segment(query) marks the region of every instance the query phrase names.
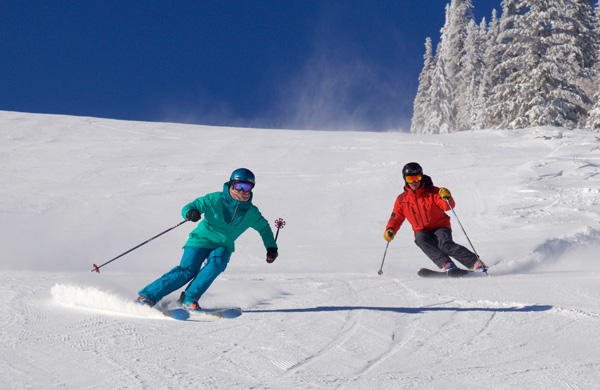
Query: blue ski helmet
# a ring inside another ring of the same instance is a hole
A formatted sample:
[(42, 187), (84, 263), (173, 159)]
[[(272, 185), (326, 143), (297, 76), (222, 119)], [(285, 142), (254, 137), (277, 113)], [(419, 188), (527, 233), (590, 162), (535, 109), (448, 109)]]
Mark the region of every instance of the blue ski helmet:
[(253, 188), (255, 184), (255, 177), (253, 173), (248, 169), (244, 168), (239, 168), (232, 172), (230, 179), (230, 182), (236, 181), (240, 181), (247, 182), (252, 184)]

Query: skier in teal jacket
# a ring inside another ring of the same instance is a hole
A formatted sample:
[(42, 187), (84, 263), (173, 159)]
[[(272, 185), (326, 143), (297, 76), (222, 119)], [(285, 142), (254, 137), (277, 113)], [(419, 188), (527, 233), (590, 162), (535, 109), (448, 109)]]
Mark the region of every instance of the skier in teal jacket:
[[(255, 176), (249, 169), (241, 168), (233, 172), (229, 181), (224, 184), (222, 192), (211, 193), (199, 198), (184, 206), (181, 215), (189, 221), (198, 222), (204, 214), (204, 218), (190, 234), (184, 246), (184, 252), (180, 264), (140, 291), (137, 303), (153, 306), (165, 296), (189, 283), (180, 298), (183, 308), (191, 310), (199, 310), (198, 300), (215, 280), (226, 268), (230, 258), (235, 249), (234, 241), (250, 227), (258, 231), (267, 250), (267, 262), (271, 263), (278, 257), (278, 249), (269, 224), (252, 202), (252, 190), (255, 184)], [(205, 259), (207, 264), (201, 267)]]

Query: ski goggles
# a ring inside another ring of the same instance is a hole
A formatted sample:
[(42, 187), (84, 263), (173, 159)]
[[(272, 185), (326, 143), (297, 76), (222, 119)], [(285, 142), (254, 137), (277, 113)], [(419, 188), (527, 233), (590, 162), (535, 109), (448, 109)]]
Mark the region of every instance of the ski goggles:
[(422, 175), (418, 174), (419, 175), (413, 175), (407, 176), (405, 177), (405, 181), (410, 184), (413, 183), (420, 182), (422, 179)]
[(248, 182), (238, 181), (233, 181), (233, 182), (232, 186), (234, 190), (246, 192), (250, 192), (252, 190), (253, 186), (253, 184)]

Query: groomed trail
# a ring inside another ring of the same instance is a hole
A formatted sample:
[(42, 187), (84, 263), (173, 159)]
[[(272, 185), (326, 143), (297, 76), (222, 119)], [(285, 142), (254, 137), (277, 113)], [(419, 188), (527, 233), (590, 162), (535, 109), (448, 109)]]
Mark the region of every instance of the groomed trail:
[[(2, 289), (8, 320), (3, 327), (3, 379), (9, 388), (36, 387), (43, 383), (49, 388), (69, 387), (88, 388), (154, 388), (158, 382), (163, 388), (333, 388), (344, 389), (391, 388), (397, 385), (413, 388), (465, 387), (472, 388), (522, 388), (534, 376), (536, 385), (551, 389), (576, 383), (580, 388), (594, 388), (599, 343), (594, 336), (600, 323), (597, 297), (584, 292), (596, 288), (597, 280), (580, 274), (515, 275), (475, 279), (425, 280), (413, 277), (389, 278), (353, 274), (331, 275), (242, 275), (221, 281), (224, 289), (243, 289), (257, 282), (266, 283), (278, 290), (278, 294), (246, 308), (243, 316), (233, 320), (210, 319), (182, 321), (170, 320), (153, 310), (137, 306), (120, 295), (68, 284), (76, 275), (13, 273), (10, 278), (2, 277)], [(532, 290), (543, 291), (549, 282), (562, 291), (570, 291), (564, 298), (534, 296)], [(47, 299), (33, 299), (49, 291)]]

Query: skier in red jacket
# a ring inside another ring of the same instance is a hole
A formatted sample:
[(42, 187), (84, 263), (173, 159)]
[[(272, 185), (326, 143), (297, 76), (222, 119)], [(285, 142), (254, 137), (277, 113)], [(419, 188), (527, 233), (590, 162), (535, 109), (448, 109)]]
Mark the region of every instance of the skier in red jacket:
[(453, 241), (450, 218), (445, 212), (450, 210), (450, 204), (454, 209), (455, 203), (448, 189), (435, 187), (430, 177), (424, 174), (420, 165), (414, 161), (404, 166), (402, 172), (405, 183), (404, 190), (396, 199), (392, 213), (384, 233), (384, 238), (388, 243), (392, 240), (405, 219), (409, 221), (413, 228), (415, 235), (415, 242), (432, 261), (440, 268), (446, 271), (457, 267), (449, 257), (452, 257), (469, 269), (483, 271), (487, 269), (486, 265), (471, 251)]

